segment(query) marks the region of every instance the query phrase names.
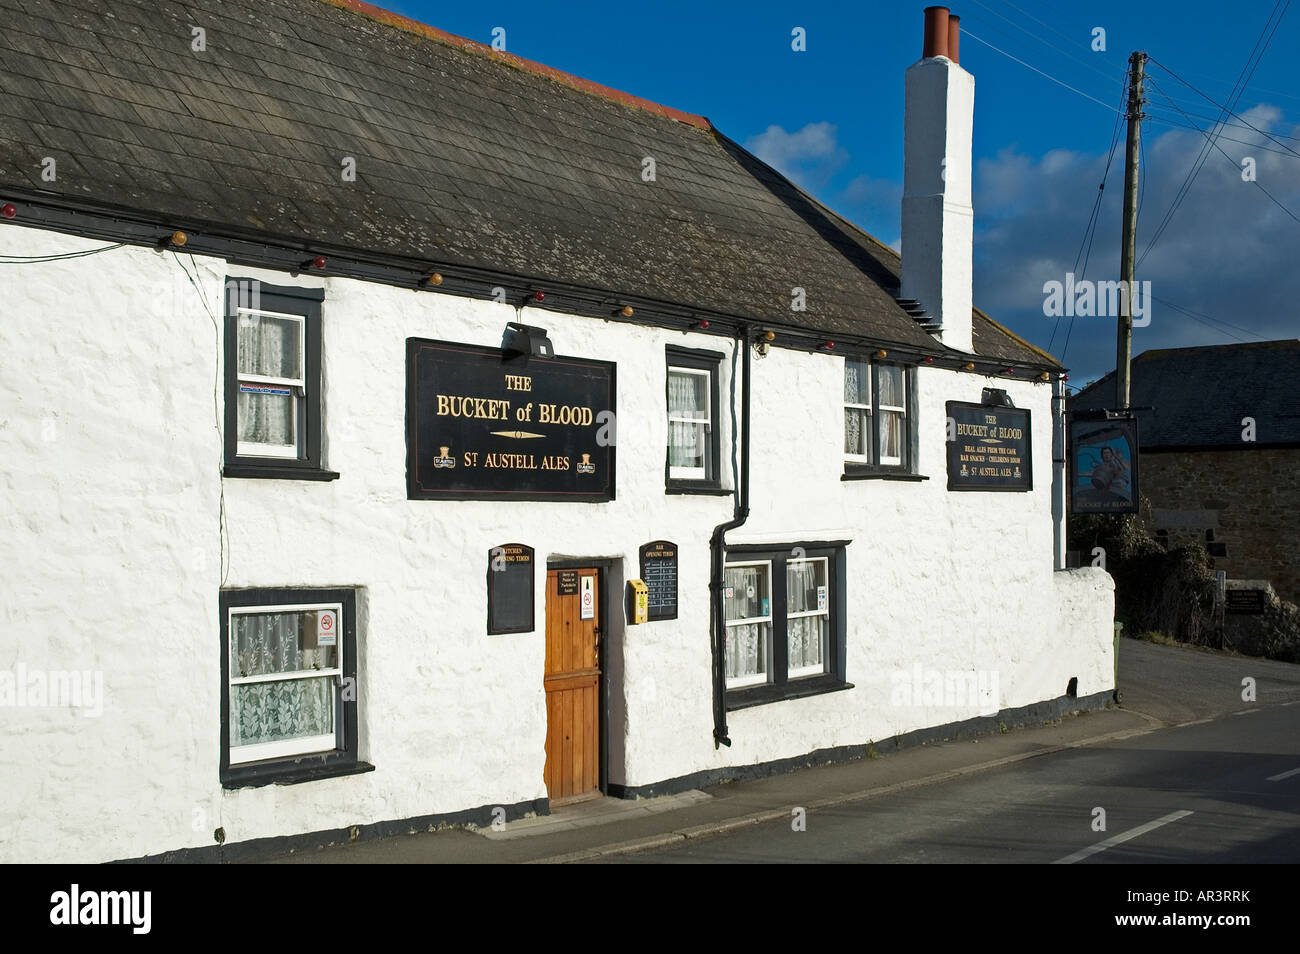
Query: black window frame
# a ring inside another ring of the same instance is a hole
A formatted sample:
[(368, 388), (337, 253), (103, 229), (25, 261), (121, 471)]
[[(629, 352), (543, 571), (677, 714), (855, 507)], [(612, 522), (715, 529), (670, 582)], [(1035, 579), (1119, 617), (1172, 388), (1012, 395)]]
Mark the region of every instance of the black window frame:
[[(226, 308), (224, 332), (225, 393), (223, 477), (311, 480), (336, 480), (339, 474), (324, 467), (322, 457), (322, 360), (321, 315), (324, 291), (320, 289), (270, 285), (257, 279), (229, 276), (226, 281)], [(299, 402), (298, 426), (302, 439), (298, 458), (257, 457), (238, 454), (238, 332), (237, 309), (255, 300), (242, 291), (250, 283), (257, 287), (256, 307), (304, 317), (304, 397)]]
[[(871, 443), (871, 463), (843, 459), (844, 470), (841, 480), (880, 479), (919, 481), (930, 479), (918, 472), (919, 433), (917, 387), (917, 366), (900, 362), (878, 360), (869, 355), (847, 355), (845, 361), (845, 375), (850, 361), (871, 366), (871, 396), (868, 427)], [(880, 413), (879, 388), (878, 377), (874, 369), (879, 366), (897, 367), (903, 371), (903, 384), (905, 391), (905, 431), (901, 464), (880, 464), (878, 417)], [(841, 431), (844, 425), (845, 403), (841, 398)]]
[[(725, 689), (726, 709), (730, 711), (854, 688), (846, 679), (847, 579), (847, 541), (819, 541), (785, 545), (729, 545), (724, 555), (724, 563), (758, 560), (772, 561), (771, 627), (770, 635), (772, 658), (768, 683), (761, 685)], [(786, 565), (789, 560), (828, 558), (827, 580), (832, 589), (828, 599), (830, 614), (830, 635), (827, 648), (828, 662), (826, 674), (788, 679), (788, 638)]]
[[(219, 600), (221, 642), (220, 753), (219, 777), (223, 788), (233, 789), (271, 784), (290, 784), (373, 771), (375, 767), (358, 759), (358, 721), (360, 688), (357, 679), (357, 591), (350, 588), (255, 587), (251, 588), (221, 590)], [(295, 605), (305, 603), (339, 604), (341, 608), (342, 658), (341, 674), (335, 687), (336, 745), (335, 750), (231, 765), (230, 757), (230, 609), (249, 606)], [(343, 684), (350, 679), (353, 690), (350, 699), (344, 699)]]
[(702, 479), (675, 478), (671, 476), (670, 447), (665, 445), (665, 494), (693, 494), (720, 495), (732, 493), (722, 487), (720, 377), (725, 355), (720, 352), (667, 345), (665, 352), (664, 391), (664, 410), (666, 423), (669, 403), (669, 376), (673, 368), (708, 371), (710, 378), (710, 419), (706, 463), (706, 477)]

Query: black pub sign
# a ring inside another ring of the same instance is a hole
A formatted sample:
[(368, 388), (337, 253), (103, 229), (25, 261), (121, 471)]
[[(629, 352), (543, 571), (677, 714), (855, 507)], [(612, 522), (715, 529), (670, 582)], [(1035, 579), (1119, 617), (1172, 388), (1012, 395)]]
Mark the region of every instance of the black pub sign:
[(458, 499), (608, 501), (615, 497), (615, 364), (571, 357), (503, 356), (501, 349), (413, 338), (407, 340), (407, 483), (409, 499)]
[(1030, 412), (1024, 409), (949, 401), (946, 405), (947, 421), (947, 455), (948, 489), (962, 491), (1032, 491), (1032, 472)]

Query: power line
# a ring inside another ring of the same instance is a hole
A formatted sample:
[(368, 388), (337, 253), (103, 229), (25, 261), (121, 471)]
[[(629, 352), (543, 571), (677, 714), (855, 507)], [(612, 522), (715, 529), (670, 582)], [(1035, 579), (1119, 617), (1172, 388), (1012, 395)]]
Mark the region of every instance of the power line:
[[(1294, 93), (1289, 93), (1282, 91), (1251, 85), (1244, 88), (1261, 93), (1265, 93), (1299, 101), (1300, 97)], [(1212, 84), (1221, 86), (1228, 85), (1228, 82), (1206, 74), (1183, 70), (1185, 74), (1191, 76), (1198, 76), (1210, 81)]]
[(1073, 60), (1077, 63), (1096, 73), (1110, 82), (1114, 77), (1079, 59), (1069, 52), (1026, 29), (1019, 24), (988, 6), (980, 0), (972, 0), (970, 1), (983, 8), (1032, 38)]
[(1216, 328), (1215, 324), (1223, 325), (1227, 327), (1236, 329), (1261, 340), (1270, 340), (1256, 332), (1232, 324), (1213, 317), (1204, 313), (1198, 312), (1162, 298), (1152, 295), (1152, 299), (1210, 327), (1214, 330), (1235, 340), (1244, 342), (1244, 339), (1221, 328)]
[[(1105, 184), (1109, 174), (1118, 140), (1119, 124), (1122, 113), (1116, 109), (1116, 117), (1112, 133), (1112, 139), (1103, 176), (1095, 198), (1089, 221), (1085, 228), (1076, 257), (1074, 268), (1077, 273), (1081, 256), (1084, 271), (1079, 273), (1081, 279), (1086, 271), (1087, 263), (1090, 258), (1092, 243), (1099, 218), (1100, 207), (1103, 199)], [(1072, 332), (1074, 318), (1072, 315), (1060, 358), (1064, 362)], [(1128, 76), (1126, 72), (1121, 90), (1121, 104), (1128, 95)], [(1049, 344), (1050, 351), (1060, 324), (1061, 316), (1058, 316)], [(1085, 241), (1087, 249), (1085, 256)]]
[[(1208, 143), (1202, 145), (1174, 199), (1137, 262), (1139, 266), (1151, 252), (1175, 216), (1209, 155), (1209, 147), (1214, 145), (1214, 138), (1219, 134), (1216, 127), (1215, 135), (1205, 134)], [(1241, 94), (1236, 87), (1248, 82), (1269, 44), (1281, 20), (1278, 11), (1281, 6), (1283, 15), (1286, 11), (1282, 0), (1277, 0), (1238, 78), (1238, 82), (1229, 98), (1229, 103), (1234, 107)], [(1273, 25), (1274, 16), (1277, 16), (1277, 24)], [(1291, 0), (1285, 0), (1288, 7)], [(1274, 30), (1269, 31), (1270, 24)], [(1220, 121), (1224, 118), (1221, 112)]]
[[(1300, 141), (1300, 137), (1277, 133), (1271, 134), (1265, 132), (1252, 125), (1224, 122), (1220, 124), (1226, 128), (1243, 130), (1250, 129), (1270, 137), (1276, 136), (1282, 139), (1289, 139), (1295, 141)], [(1164, 97), (1173, 107), (1178, 108), (1182, 114), (1194, 120), (1197, 119), (1214, 122), (1216, 118), (1184, 109), (1183, 110), (1176, 98), (1165, 92)], [(1298, 155), (1291, 147), (1283, 145), (1288, 154)]]
[(0, 255), (0, 264), (32, 264), (68, 260), (102, 253), (123, 247), (126, 243), (116, 243), (96, 248), (75, 252), (28, 256), (16, 255)]
[[(224, 480), (219, 466), (218, 470), (219, 500), (218, 527), (219, 547), (219, 564), (218, 569), (221, 575), (221, 586), (225, 585), (229, 572), (229, 563), (226, 557), (229, 539), (228, 523), (224, 498)], [(208, 306), (207, 299), (197, 281), (176, 252), (172, 250), (173, 257), (198, 295), (199, 300), (213, 327), (216, 337), (216, 348), (219, 355), (221, 347), (221, 329), (216, 317)], [(220, 378), (219, 361), (215, 361), (214, 368), (213, 401), (215, 427), (218, 437), (218, 446), (222, 448), (222, 456), (224, 459), (224, 448), (223, 425), (219, 400), (220, 390)], [(200, 272), (192, 252), (189, 257), (196, 275)]]
[(1007, 0), (1003, 0), (1008, 6), (1037, 23), (1043, 26), (1070, 42), (1077, 42), (1073, 38), (1040, 19), (1036, 17)]
[(966, 35), (1023, 66), (1047, 78), (1053, 82), (1109, 110), (1113, 110), (1113, 107), (1098, 99), (1072, 86), (1010, 54), (977, 36), (964, 28), (961, 28), (961, 33)]
[[(1255, 179), (1249, 180), (1254, 184), (1276, 205), (1285, 213), (1300, 225), (1300, 219), (1278, 200)], [(1240, 169), (1241, 165), (1224, 151), (1205, 130), (1198, 130), (1209, 140), (1210, 144), (1232, 164), (1235, 169)], [(1157, 85), (1156, 90), (1164, 95)]]
[[(1217, 103), (1207, 95), (1203, 93), (1184, 80), (1170, 69), (1152, 58), (1153, 61), (1175, 79), (1187, 86), (1211, 104), (1220, 109), (1221, 113), (1225, 111), (1230, 115), (1240, 120), (1245, 126), (1266, 137), (1298, 157), (1300, 156), (1295, 150), (1274, 138), (1271, 134), (1253, 125), (1227, 107)], [(1295, 139), (1295, 137), (1283, 137)], [(1280, 25), (1280, 18), (1277, 24)], [(1273, 30), (1276, 31), (1276, 25)]]
[[(1220, 141), (1226, 141), (1246, 145), (1258, 151), (1262, 151), (1280, 155), (1287, 158), (1300, 158), (1291, 152), (1271, 148), (1261, 143), (1238, 139), (1219, 133), (1215, 138)], [(1152, 121), (1179, 128), (1189, 129), (1205, 134), (1207, 131), (1193, 122), (1180, 122), (1163, 115), (1144, 113), (1144, 117)], [(1170, 101), (1172, 108), (1179, 108)]]

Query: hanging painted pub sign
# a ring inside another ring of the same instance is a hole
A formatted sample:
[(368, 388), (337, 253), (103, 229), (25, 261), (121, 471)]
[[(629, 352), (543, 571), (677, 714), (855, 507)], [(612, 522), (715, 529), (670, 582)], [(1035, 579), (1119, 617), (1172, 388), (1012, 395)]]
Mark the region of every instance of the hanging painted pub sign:
[(946, 405), (947, 421), (947, 455), (948, 489), (959, 491), (1032, 491), (1032, 472), (1030, 412), (1025, 409), (948, 401)]
[(1069, 434), (1070, 486), (1071, 513), (1079, 514), (1120, 513), (1136, 513), (1138, 509), (1138, 423), (1136, 417), (1130, 416), (1089, 419), (1079, 416), (1071, 421)]
[(615, 497), (615, 364), (569, 357), (504, 356), (501, 349), (412, 338), (407, 341), (407, 486), (409, 499), (458, 499), (608, 501)]

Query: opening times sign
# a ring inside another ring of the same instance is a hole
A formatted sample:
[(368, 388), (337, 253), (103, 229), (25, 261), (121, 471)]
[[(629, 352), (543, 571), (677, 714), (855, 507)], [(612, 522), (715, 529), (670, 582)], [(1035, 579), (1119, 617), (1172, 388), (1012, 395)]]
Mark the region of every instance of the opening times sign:
[(607, 501), (614, 498), (615, 456), (615, 364), (569, 357), (504, 357), (500, 349), (420, 339), (407, 339), (407, 478), (409, 499), (467, 499)]
[(1032, 491), (1032, 470), (1030, 412), (1026, 409), (951, 402), (946, 403), (948, 425), (947, 444), (948, 489), (964, 491)]

